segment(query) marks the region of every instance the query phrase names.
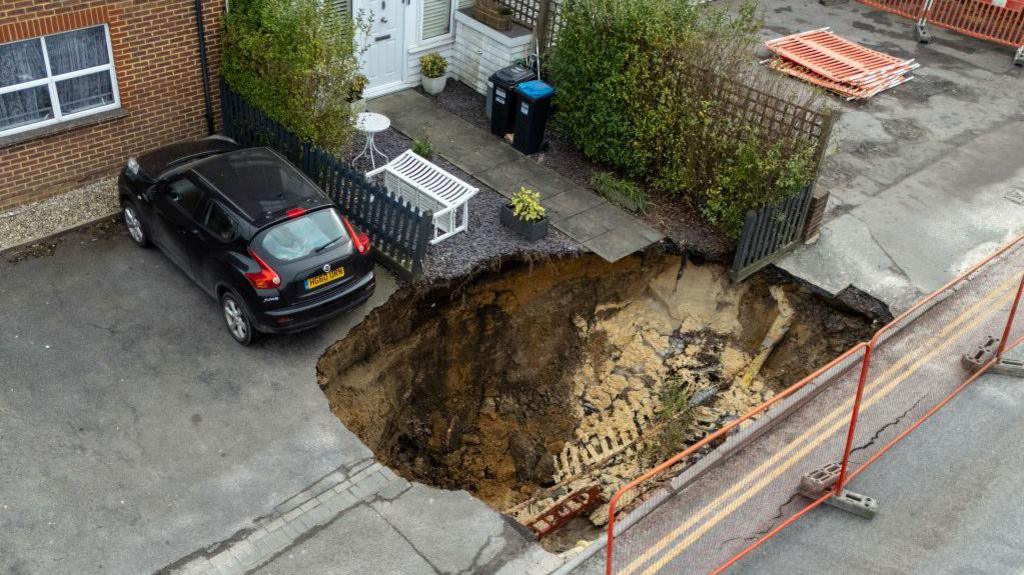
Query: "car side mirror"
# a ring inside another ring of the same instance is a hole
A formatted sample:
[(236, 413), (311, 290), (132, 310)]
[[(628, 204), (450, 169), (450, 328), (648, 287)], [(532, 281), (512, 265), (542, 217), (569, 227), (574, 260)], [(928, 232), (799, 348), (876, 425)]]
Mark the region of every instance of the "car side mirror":
[(139, 163), (135, 157), (129, 157), (124, 169), (124, 172), (127, 177), (132, 180), (144, 183), (157, 183), (143, 171)]

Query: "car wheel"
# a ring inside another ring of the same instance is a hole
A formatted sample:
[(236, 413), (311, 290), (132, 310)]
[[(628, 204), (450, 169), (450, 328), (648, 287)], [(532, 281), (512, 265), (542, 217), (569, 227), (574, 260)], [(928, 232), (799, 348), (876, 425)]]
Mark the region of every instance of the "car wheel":
[(122, 215), (130, 237), (134, 243), (143, 248), (149, 247), (151, 244), (150, 240), (143, 225), (137, 209), (133, 202), (126, 200), (122, 206)]
[(221, 301), (223, 315), (229, 332), (234, 339), (239, 343), (248, 346), (256, 340), (257, 334), (245, 309), (233, 293), (227, 292), (222, 296)]

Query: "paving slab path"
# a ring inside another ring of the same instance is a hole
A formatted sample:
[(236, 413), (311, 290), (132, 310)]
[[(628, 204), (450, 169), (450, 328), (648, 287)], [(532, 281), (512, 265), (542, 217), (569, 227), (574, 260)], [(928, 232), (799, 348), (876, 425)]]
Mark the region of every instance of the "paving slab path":
[(369, 101), (368, 109), (387, 115), (397, 130), (415, 139), (429, 138), (436, 152), (483, 183), (507, 197), (524, 186), (540, 193), (553, 226), (601, 257), (613, 262), (661, 240), (665, 236), (635, 216), (614, 205), (595, 193), (576, 184), (519, 152), (493, 135), (444, 110), (426, 97), (413, 90), (405, 90)]

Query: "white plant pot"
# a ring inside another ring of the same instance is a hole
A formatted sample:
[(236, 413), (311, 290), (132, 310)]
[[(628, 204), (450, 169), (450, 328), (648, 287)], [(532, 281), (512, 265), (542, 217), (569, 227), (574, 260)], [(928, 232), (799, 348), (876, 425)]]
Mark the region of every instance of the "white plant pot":
[(441, 77), (435, 78), (429, 78), (421, 75), (423, 90), (429, 94), (436, 95), (442, 92), (446, 85), (447, 75), (442, 75)]
[(351, 102), (351, 106), (353, 113), (357, 114), (362, 113), (366, 111), (366, 102), (365, 98), (361, 98), (353, 102)]

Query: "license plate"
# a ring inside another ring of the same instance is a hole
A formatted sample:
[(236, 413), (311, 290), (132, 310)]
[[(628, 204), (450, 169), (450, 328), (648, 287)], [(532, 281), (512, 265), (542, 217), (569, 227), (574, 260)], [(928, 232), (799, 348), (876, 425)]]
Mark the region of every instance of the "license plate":
[(336, 280), (344, 277), (344, 268), (338, 268), (329, 272), (315, 276), (304, 281), (306, 290), (311, 290)]

